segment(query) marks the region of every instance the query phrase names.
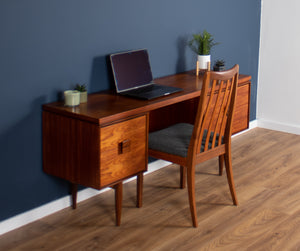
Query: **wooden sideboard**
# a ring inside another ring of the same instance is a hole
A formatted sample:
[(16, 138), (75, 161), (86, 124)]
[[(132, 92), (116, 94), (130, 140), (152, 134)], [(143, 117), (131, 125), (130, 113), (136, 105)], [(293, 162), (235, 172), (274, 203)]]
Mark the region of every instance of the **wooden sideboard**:
[[(72, 189), (73, 207), (76, 209), (77, 184), (98, 189), (109, 187), (116, 189), (116, 224), (120, 225), (121, 219), (122, 197), (122, 181), (137, 175), (137, 187), (142, 186), (143, 172), (147, 171), (148, 159), (148, 132), (157, 130), (178, 122), (186, 122), (193, 123), (201, 90), (203, 75), (197, 76), (191, 71), (155, 79), (157, 83), (179, 87), (184, 91), (152, 100), (140, 100), (118, 95), (112, 91), (104, 91), (88, 95), (88, 103), (83, 103), (76, 107), (66, 107), (62, 101), (43, 105), (43, 170), (47, 173), (69, 181)], [(240, 75), (239, 80), (237, 98), (237, 103), (234, 115), (233, 132), (239, 132), (249, 127), (249, 112), (251, 77), (247, 75)], [(142, 191), (137, 196), (137, 206), (142, 207)]]

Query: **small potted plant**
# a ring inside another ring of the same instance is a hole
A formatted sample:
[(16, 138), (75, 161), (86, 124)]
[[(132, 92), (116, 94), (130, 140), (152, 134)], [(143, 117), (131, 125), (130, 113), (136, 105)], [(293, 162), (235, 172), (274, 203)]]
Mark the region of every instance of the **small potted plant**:
[(80, 103), (86, 103), (87, 101), (87, 91), (86, 86), (85, 84), (79, 85), (81, 84), (76, 84), (75, 89), (76, 90), (80, 92)]
[(219, 43), (214, 42), (214, 38), (213, 37), (210, 33), (205, 30), (201, 33), (195, 34), (193, 34), (193, 39), (189, 41), (188, 45), (198, 56), (198, 68), (201, 69), (208, 69), (211, 61), (211, 57), (210, 53), (212, 48), (213, 47)]
[(214, 65), (213, 68), (214, 71), (224, 71), (225, 69), (225, 61), (223, 60), (217, 60)]

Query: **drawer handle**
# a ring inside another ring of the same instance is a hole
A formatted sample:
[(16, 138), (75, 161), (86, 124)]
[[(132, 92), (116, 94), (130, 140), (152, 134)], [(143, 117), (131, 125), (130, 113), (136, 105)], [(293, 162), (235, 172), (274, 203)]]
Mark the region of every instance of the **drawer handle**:
[(119, 143), (119, 154), (121, 154), (125, 153), (130, 152), (131, 146), (131, 140), (127, 139), (128, 140), (125, 140)]

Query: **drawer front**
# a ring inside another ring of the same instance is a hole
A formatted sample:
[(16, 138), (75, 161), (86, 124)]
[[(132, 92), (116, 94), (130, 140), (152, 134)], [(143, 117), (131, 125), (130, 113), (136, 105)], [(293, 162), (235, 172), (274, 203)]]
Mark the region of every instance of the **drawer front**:
[(139, 117), (104, 127), (100, 129), (100, 184), (102, 187), (108, 185), (117, 181), (134, 175), (142, 171), (146, 171), (147, 167), (147, 138), (148, 134), (147, 129), (147, 116), (144, 115)]
[(235, 107), (232, 130), (233, 134), (239, 132), (248, 128), (249, 126), (249, 116), (250, 96), (250, 84), (246, 85), (244, 85), (237, 88), (237, 94)]

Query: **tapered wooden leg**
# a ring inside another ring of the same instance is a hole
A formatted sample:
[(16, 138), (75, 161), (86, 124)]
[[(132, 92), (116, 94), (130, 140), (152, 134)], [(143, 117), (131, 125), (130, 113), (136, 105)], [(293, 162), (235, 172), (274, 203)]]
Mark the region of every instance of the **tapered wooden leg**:
[(233, 177), (232, 166), (231, 156), (231, 152), (229, 149), (228, 153), (226, 153), (224, 157), (225, 157), (225, 163), (227, 178), (231, 194), (233, 202), (234, 205), (238, 205), (238, 203), (235, 188)]
[(72, 198), (72, 208), (75, 209), (76, 209), (77, 205), (77, 184), (71, 183), (70, 184), (70, 190)]
[(141, 206), (142, 208), (142, 203), (143, 187), (143, 172), (142, 172), (137, 175), (137, 202), (136, 207), (140, 208)]
[(220, 155), (219, 158), (219, 174), (221, 177), (223, 173), (224, 161), (224, 155)]
[(183, 189), (186, 187), (186, 167), (182, 166), (180, 166), (180, 188)]
[(195, 167), (193, 166), (191, 167), (187, 167), (187, 178), (188, 192), (190, 208), (193, 225), (195, 227), (197, 227), (198, 226), (196, 210), (195, 195)]
[(116, 225), (119, 226), (120, 226), (121, 222), (122, 203), (122, 194), (123, 186), (122, 181), (114, 186), (115, 192), (115, 205), (116, 221)]

